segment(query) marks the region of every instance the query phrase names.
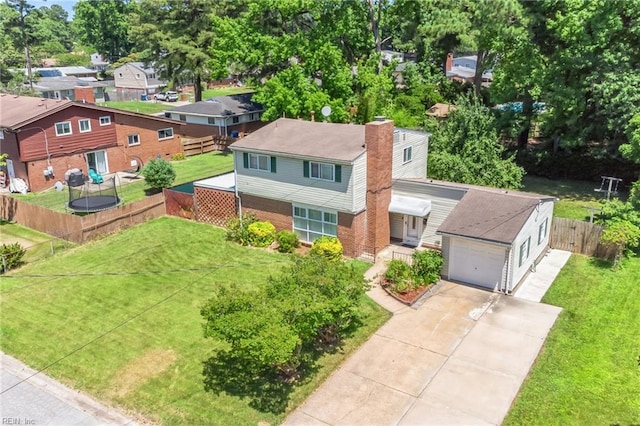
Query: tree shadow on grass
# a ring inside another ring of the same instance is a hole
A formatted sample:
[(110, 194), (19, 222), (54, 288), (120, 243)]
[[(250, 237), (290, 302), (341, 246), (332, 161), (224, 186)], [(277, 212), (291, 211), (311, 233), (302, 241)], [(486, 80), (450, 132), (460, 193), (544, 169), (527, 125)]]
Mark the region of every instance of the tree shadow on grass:
[(589, 262), (592, 266), (603, 269), (612, 269), (613, 267), (613, 261), (607, 259), (603, 259), (594, 257), (589, 258)]
[(315, 359), (311, 359), (300, 367), (300, 377), (294, 384), (287, 381), (274, 370), (265, 370), (257, 371), (247, 366), (246, 360), (241, 359), (226, 351), (220, 351), (214, 356), (203, 362), (204, 389), (217, 395), (222, 392), (248, 400), (251, 407), (262, 412), (277, 414), (284, 413), (288, 405), (290, 395), (296, 387), (306, 383), (317, 371)]

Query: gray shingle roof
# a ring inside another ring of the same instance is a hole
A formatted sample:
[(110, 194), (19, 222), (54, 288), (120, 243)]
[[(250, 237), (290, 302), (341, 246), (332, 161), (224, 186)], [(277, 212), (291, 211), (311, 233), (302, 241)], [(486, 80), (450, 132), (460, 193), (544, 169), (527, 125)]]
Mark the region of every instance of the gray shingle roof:
[(361, 125), (314, 122), (284, 118), (280, 118), (249, 135), (235, 142), (230, 148), (233, 150), (263, 152), (322, 159), (350, 162), (354, 160), (365, 152), (364, 144), (365, 138), (365, 126)]
[(506, 190), (470, 188), (439, 227), (437, 231), (439, 233), (468, 237), (507, 244), (512, 244), (524, 224), (540, 202), (550, 200), (554, 198), (532, 194), (528, 194), (517, 192), (512, 193)]
[(220, 117), (238, 115), (254, 112), (259, 112), (265, 110), (262, 105), (252, 100), (253, 93), (248, 93), (236, 95), (221, 96), (190, 104), (174, 108), (170, 112), (178, 112)]

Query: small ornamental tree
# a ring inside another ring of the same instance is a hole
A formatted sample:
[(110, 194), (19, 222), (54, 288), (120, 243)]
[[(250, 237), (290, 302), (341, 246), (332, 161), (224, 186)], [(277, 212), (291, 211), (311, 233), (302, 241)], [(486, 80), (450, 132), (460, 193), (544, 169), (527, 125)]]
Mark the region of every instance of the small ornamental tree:
[(26, 253), (26, 249), (19, 243), (15, 243), (11, 244), (4, 244), (0, 245), (0, 271), (4, 273), (11, 269), (15, 268), (23, 264), (23, 258)]
[(169, 187), (174, 181), (176, 177), (176, 173), (172, 165), (168, 162), (162, 159), (152, 159), (144, 166), (141, 172), (149, 186), (154, 189), (159, 190)]
[(629, 253), (640, 246), (640, 228), (626, 220), (612, 220), (606, 227), (602, 233), (600, 238), (602, 243), (613, 245), (616, 250), (616, 255), (614, 261), (614, 266), (618, 265), (622, 256)]

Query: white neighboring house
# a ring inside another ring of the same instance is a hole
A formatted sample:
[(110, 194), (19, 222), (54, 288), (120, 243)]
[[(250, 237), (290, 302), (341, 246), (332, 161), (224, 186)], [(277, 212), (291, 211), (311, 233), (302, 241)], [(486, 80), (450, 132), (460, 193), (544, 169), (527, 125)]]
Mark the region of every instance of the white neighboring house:
[[(449, 54), (447, 58), (446, 67), (446, 76), (453, 80), (472, 83), (476, 72), (477, 64), (477, 55), (471, 55), (454, 58), (452, 54)], [(488, 86), (493, 80), (493, 69), (486, 69), (482, 75), (482, 84)]]
[(102, 54), (95, 52), (97, 53), (92, 53), (90, 56), (91, 65), (93, 69), (97, 71), (102, 72), (106, 71), (110, 64), (104, 57)]
[(119, 67), (114, 70), (114, 81), (116, 92), (123, 93), (133, 94), (137, 97), (140, 95), (151, 95), (159, 91), (162, 87), (166, 86), (166, 81), (161, 80), (157, 70), (150, 66), (146, 66), (141, 62), (130, 62)]

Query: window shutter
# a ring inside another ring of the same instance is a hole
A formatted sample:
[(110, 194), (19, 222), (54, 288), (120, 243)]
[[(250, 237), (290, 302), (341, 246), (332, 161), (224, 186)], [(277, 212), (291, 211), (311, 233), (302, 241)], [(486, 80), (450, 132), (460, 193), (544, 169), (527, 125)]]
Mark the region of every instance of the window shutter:
[(272, 156), (270, 157), (271, 165), (271, 171), (272, 173), (276, 173), (276, 157)]
[(303, 176), (307, 178), (309, 177), (309, 161), (303, 161)]
[(243, 162), (244, 168), (249, 168), (249, 156), (247, 152), (243, 153)]
[(335, 182), (341, 182), (341, 165), (335, 165)]

